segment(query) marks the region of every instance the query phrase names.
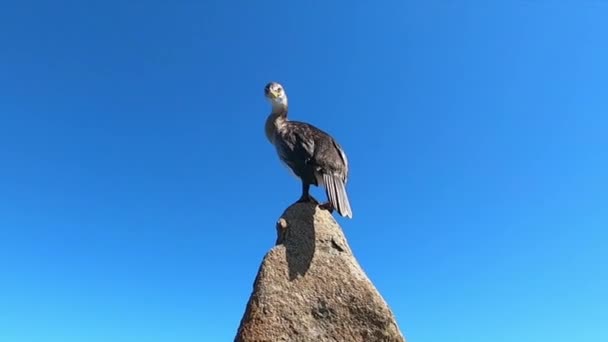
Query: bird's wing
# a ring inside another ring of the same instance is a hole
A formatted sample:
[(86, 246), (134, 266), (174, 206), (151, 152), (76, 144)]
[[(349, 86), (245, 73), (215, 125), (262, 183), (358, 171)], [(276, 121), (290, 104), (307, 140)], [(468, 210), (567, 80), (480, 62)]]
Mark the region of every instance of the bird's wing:
[(344, 151), (338, 142), (332, 136), (320, 129), (310, 124), (298, 122), (294, 122), (301, 128), (296, 131), (304, 136), (300, 138), (309, 144), (307, 152), (313, 154), (310, 157), (312, 163), (319, 167), (322, 172), (339, 175), (345, 183), (348, 175), (348, 160)]
[(307, 129), (302, 129), (302, 132), (307, 132), (306, 141), (312, 141), (314, 145), (313, 155), (308, 163), (315, 168), (314, 174), (317, 184), (324, 186), (329, 201), (336, 210), (343, 216), (352, 217), (352, 211), (346, 191), (345, 187), (348, 176), (348, 161), (345, 152), (335, 139), (325, 132), (309, 124), (301, 124)]
[(308, 126), (297, 122), (289, 122), (285, 128), (280, 134), (281, 138), (277, 139), (276, 146), (280, 159), (290, 168), (296, 173), (303, 168), (304, 165), (310, 162), (314, 155), (315, 151), (315, 141)]
[(343, 164), (343, 179), (344, 183), (346, 183), (348, 178), (348, 173), (349, 169), (348, 160), (346, 155), (343, 149), (338, 142), (334, 139), (332, 139), (333, 144), (341, 159)]

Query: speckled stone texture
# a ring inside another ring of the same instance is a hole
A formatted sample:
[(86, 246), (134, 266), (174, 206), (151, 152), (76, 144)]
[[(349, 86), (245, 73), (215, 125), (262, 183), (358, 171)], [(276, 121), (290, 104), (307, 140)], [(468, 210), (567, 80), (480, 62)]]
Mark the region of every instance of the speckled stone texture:
[(387, 304), (361, 268), (349, 247), (341, 228), (330, 213), (311, 203), (296, 203), (287, 208), (277, 223), (277, 244), (265, 255), (254, 283), (253, 289), (235, 339), (236, 342), (323, 341), (356, 342), (405, 342), (393, 314)]

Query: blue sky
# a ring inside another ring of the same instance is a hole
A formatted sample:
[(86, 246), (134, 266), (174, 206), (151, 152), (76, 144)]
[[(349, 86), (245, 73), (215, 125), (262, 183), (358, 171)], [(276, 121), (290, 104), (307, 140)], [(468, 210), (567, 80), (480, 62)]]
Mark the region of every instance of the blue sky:
[(106, 1), (23, 1), (4, 4), (0, 15), (0, 261), (0, 340), (10, 342), (231, 341), (245, 308), (260, 261), (275, 241), (274, 223), (285, 208), (299, 197), (300, 186), (279, 162), (262, 129), (269, 109), (262, 87), (271, 79), (283, 83), (290, 97), (291, 117), (310, 122), (333, 134), (347, 150), (351, 165), (349, 192), (354, 213), (353, 221), (338, 218), (361, 265), (391, 306), (408, 340), (421, 342), (462, 341), (599, 341), (608, 339), (607, 257), (608, 197), (608, 98), (608, 2), (586, 0), (436, 1), (334, 2)]

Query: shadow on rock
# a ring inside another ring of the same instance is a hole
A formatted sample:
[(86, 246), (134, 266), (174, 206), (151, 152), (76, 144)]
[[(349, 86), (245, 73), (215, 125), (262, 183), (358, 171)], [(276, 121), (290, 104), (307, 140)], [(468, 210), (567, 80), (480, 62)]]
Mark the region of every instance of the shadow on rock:
[(285, 246), (286, 252), (286, 256), (289, 272), (289, 279), (293, 280), (300, 276), (304, 276), (310, 267), (315, 251), (315, 240), (314, 215), (318, 204), (312, 203), (293, 203), (285, 212), (277, 224), (277, 244), (281, 244)]

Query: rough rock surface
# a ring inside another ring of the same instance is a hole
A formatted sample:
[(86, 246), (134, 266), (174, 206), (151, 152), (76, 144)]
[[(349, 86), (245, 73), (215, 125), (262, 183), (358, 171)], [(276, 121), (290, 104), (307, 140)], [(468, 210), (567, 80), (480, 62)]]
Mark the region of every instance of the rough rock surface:
[(277, 241), (275, 246), (265, 255), (254, 283), (254, 287), (236, 336), (235, 342), (322, 341), (351, 342), (405, 341), (393, 314), (387, 304), (361, 268), (348, 245), (341, 228), (330, 213), (313, 204), (297, 203), (288, 207), (277, 223)]

